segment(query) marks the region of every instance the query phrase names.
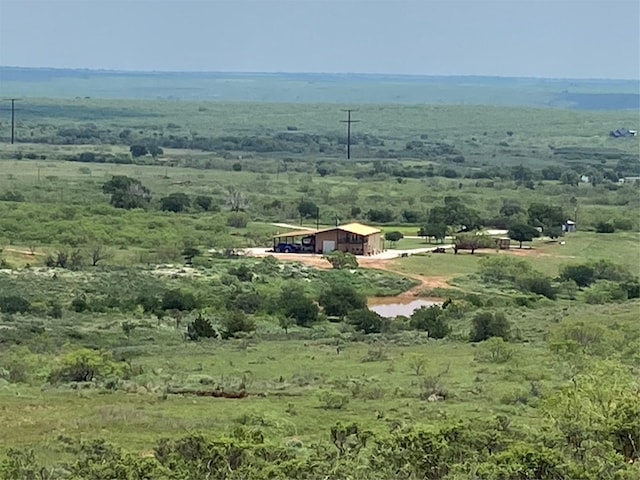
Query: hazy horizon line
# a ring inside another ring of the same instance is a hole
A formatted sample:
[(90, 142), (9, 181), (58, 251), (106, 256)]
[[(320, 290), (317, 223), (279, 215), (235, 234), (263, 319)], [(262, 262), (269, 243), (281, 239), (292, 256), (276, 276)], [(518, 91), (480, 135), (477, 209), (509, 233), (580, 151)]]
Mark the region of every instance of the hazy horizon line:
[(138, 74), (222, 74), (249, 75), (326, 75), (347, 76), (351, 75), (368, 76), (387, 76), (417, 78), (488, 78), (511, 79), (548, 80), (571, 81), (603, 81), (640, 82), (640, 78), (592, 77), (562, 77), (530, 76), (479, 74), (430, 74), (375, 72), (333, 72), (325, 71), (321, 72), (287, 71), (236, 71), (214, 70), (140, 70), (104, 68), (38, 66), (0, 65), (1, 69), (47, 70), (65, 71), (81, 71), (101, 73)]

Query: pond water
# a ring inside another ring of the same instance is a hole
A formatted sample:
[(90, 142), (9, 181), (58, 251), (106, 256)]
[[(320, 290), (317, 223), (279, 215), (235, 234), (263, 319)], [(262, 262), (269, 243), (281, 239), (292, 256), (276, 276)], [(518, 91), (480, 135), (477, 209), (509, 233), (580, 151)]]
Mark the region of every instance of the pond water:
[(378, 297), (369, 299), (368, 304), (369, 309), (377, 313), (381, 316), (387, 318), (393, 318), (397, 316), (404, 316), (409, 317), (415, 310), (425, 306), (437, 305), (442, 303), (442, 300), (438, 299), (420, 299), (396, 297)]

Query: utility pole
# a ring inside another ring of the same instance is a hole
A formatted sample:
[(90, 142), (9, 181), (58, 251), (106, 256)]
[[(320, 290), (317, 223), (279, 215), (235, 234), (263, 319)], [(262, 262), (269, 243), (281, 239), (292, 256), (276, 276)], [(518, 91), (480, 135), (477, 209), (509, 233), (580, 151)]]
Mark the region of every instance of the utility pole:
[(347, 109), (345, 110), (341, 110), (347, 112), (347, 120), (342, 120), (341, 123), (347, 123), (347, 159), (351, 159), (351, 124), (354, 123), (359, 122), (359, 120), (352, 120), (351, 117), (351, 112), (356, 111), (351, 109)]
[(13, 98), (11, 98), (11, 144), (14, 144), (15, 140), (15, 101), (19, 99)]

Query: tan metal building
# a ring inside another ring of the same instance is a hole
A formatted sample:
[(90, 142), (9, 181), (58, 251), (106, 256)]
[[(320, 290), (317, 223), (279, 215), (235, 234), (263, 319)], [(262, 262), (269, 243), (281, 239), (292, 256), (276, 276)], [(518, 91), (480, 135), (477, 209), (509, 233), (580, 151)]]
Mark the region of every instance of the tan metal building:
[(314, 235), (315, 239), (315, 252), (319, 254), (325, 254), (335, 250), (345, 252), (351, 253), (355, 255), (373, 255), (379, 253), (383, 250), (383, 242), (380, 229), (356, 223), (349, 223), (351, 224), (342, 225), (317, 231)]

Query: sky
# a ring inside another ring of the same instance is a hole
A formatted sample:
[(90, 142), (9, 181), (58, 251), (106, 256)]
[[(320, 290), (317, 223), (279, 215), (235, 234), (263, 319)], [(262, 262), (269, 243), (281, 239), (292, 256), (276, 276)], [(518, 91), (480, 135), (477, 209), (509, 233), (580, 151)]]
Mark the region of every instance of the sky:
[(0, 66), (75, 68), (145, 71), (368, 73), (431, 75), (474, 75), (526, 77), (640, 79), (640, 2), (636, 0), (438, 0), (235, 0), (229, 1), (207, 0), (0, 0)]

